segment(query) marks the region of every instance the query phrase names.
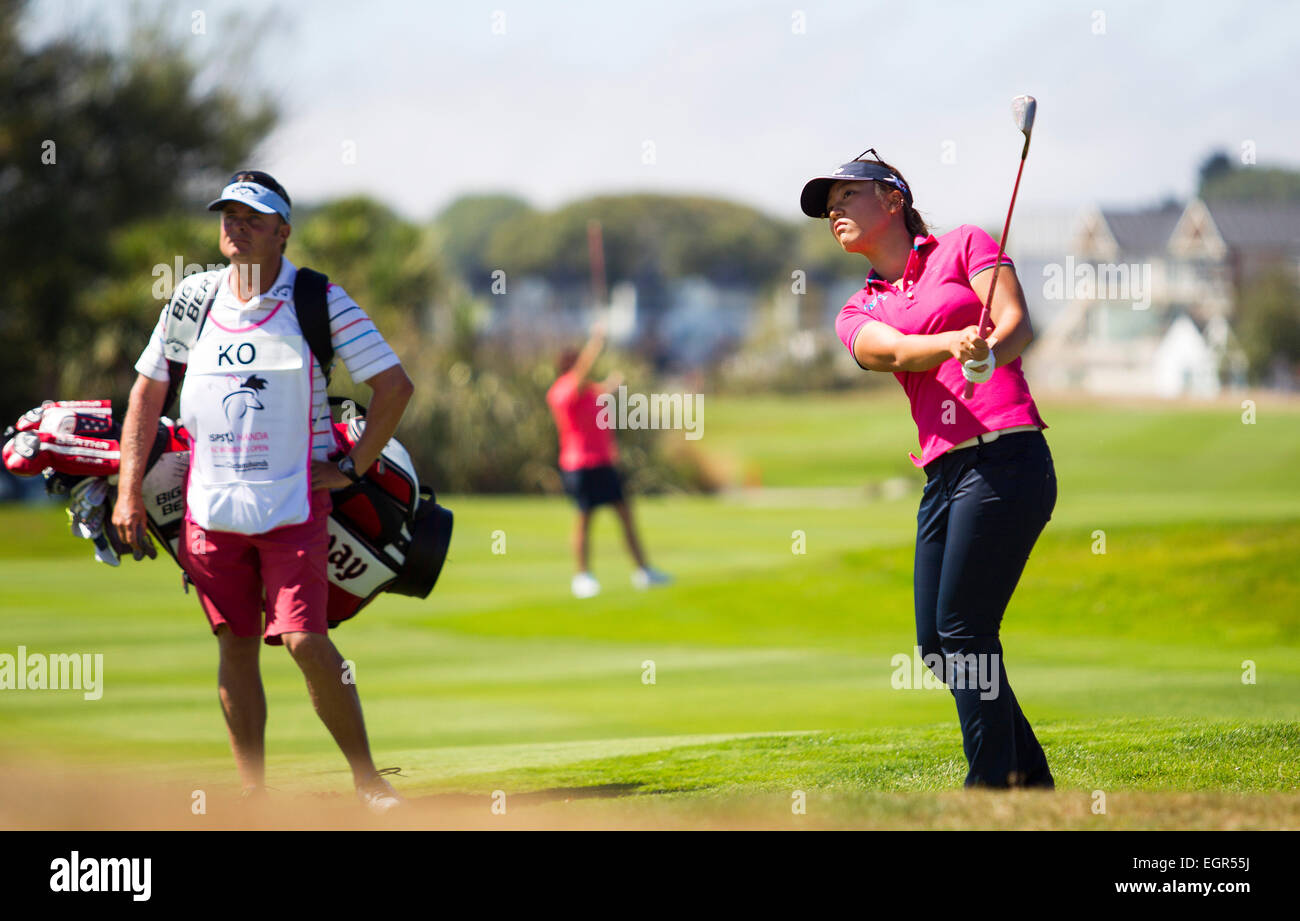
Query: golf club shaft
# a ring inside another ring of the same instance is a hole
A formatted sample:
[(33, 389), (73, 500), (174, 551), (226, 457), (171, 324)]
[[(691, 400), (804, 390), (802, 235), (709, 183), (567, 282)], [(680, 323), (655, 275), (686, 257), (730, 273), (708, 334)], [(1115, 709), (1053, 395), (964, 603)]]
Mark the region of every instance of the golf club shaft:
[[(999, 243), (999, 248), (991, 280), (989, 292), (982, 310), (978, 326), (979, 335), (983, 338), (986, 334), (986, 326), (991, 322), (991, 306), (996, 289), (996, 285), (1007, 238), (1010, 223), (1028, 151), (1029, 137), (1026, 137), (1008, 211)], [(963, 398), (970, 399), (973, 395), (974, 386), (972, 382), (966, 381)]]

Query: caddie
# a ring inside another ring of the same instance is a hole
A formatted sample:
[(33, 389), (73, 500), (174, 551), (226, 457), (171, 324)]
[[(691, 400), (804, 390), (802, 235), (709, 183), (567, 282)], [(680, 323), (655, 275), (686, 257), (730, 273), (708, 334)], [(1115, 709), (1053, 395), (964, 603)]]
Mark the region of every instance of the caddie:
[[(297, 268), (282, 255), (291, 232), (291, 200), (281, 185), (263, 171), (236, 172), (208, 210), (220, 212), (219, 243), (228, 267), (186, 277), (166, 307), (140, 359), (122, 432), (119, 490), (112, 521), (122, 542), (138, 549), (149, 542), (142, 485), (148, 455), (173, 377), (181, 378), (179, 414), (193, 441), (179, 560), (194, 585), (219, 647), (218, 691), (245, 797), (264, 795), (266, 702), (259, 669), (260, 644), (284, 645), (304, 675), (314, 708), (349, 762), (359, 799), (379, 813), (403, 802), (372, 761), (355, 679), (327, 633), (327, 521), (331, 508), (330, 490), (349, 486), (372, 465), (396, 430), (413, 388), (397, 357), (366, 313), (338, 284), (327, 287), (329, 338), (352, 378), (373, 389), (364, 431), (349, 453), (337, 461), (323, 370), (304, 337), (293, 301)], [(203, 317), (191, 346), (178, 337), (176, 320), (183, 315)]]

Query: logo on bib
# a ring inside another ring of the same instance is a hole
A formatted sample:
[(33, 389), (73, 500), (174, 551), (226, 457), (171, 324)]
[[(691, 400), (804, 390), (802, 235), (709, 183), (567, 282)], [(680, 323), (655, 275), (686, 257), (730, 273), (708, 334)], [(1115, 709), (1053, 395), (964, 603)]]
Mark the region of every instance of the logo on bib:
[(223, 398), (223, 408), (229, 423), (234, 427), (236, 421), (243, 419), (250, 411), (265, 409), (257, 395), (267, 387), (267, 380), (254, 374), (242, 381), (233, 375), (229, 377), (233, 390)]

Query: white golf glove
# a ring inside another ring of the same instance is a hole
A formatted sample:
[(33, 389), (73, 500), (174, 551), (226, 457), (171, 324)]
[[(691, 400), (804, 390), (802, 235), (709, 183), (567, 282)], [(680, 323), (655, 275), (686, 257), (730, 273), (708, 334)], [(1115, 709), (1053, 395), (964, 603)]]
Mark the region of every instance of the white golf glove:
[[(965, 361), (962, 366), (964, 379), (972, 383), (984, 383), (991, 379), (996, 365), (994, 355), (991, 349), (986, 359), (978, 360), (973, 359)], [(975, 370), (981, 367), (985, 370)]]

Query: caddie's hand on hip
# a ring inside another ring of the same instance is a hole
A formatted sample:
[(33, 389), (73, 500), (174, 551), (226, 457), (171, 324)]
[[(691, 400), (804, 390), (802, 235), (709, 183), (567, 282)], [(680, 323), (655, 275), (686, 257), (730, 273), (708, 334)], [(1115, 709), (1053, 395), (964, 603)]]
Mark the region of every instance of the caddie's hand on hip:
[(352, 481), (343, 473), (339, 469), (335, 463), (313, 460), (311, 466), (311, 489), (315, 491), (323, 489), (337, 490), (346, 488), (352, 485)]

